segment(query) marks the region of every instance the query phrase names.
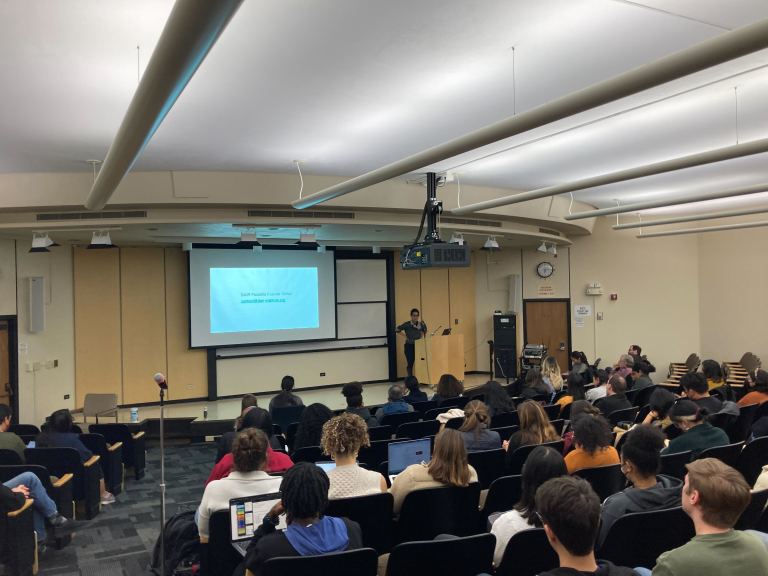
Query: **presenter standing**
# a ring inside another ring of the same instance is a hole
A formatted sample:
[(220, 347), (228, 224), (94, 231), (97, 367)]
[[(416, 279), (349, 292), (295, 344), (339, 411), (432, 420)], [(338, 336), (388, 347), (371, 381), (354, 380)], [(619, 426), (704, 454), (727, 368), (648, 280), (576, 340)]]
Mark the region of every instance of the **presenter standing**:
[(426, 324), (420, 320), (420, 311), (415, 308), (410, 311), (410, 320), (396, 327), (396, 333), (403, 335), (406, 339), (404, 346), (404, 351), (407, 363), (407, 376), (413, 376), (413, 367), (415, 359), (415, 341), (422, 338), (426, 334), (427, 330)]

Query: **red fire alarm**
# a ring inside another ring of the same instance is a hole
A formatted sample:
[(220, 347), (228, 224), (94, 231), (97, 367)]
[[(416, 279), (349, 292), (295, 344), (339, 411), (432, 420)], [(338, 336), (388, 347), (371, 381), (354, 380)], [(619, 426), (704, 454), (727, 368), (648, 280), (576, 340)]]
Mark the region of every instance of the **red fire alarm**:
[(611, 293), (610, 296), (610, 300), (613, 301), (617, 301), (618, 299), (618, 294), (616, 293)]

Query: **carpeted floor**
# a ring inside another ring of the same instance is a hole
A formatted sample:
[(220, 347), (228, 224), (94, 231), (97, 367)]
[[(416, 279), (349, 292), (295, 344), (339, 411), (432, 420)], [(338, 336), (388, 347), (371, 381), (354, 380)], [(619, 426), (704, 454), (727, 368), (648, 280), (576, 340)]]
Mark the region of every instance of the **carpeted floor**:
[[(160, 513), (159, 504), (159, 448), (152, 448), (147, 455), (147, 468), (145, 477), (138, 482), (127, 474), (123, 493), (117, 497), (117, 503), (102, 507), (102, 511), (92, 520), (85, 522), (82, 530), (77, 532), (69, 545), (60, 551), (50, 548), (40, 559), (40, 575), (112, 576), (148, 574), (153, 549), (159, 534)], [(197, 506), (203, 493), (204, 483), (212, 467), (215, 456), (215, 444), (166, 447), (166, 512), (168, 519), (178, 511), (191, 509)]]

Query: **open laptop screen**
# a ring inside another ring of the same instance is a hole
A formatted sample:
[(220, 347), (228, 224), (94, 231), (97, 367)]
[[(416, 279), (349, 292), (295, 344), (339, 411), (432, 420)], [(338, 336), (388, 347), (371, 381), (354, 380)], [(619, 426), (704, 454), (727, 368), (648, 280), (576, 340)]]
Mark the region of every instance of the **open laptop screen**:
[[(242, 498), (230, 499), (231, 540), (235, 542), (252, 538), (256, 529), (261, 525), (263, 518), (269, 511), (281, 498), (280, 492)], [(278, 529), (286, 529), (285, 515), (281, 515)]]
[(400, 442), (393, 442), (388, 445), (388, 471), (389, 475), (393, 475), (398, 474), (410, 465), (429, 461), (431, 457), (431, 442), (428, 437), (423, 439)]

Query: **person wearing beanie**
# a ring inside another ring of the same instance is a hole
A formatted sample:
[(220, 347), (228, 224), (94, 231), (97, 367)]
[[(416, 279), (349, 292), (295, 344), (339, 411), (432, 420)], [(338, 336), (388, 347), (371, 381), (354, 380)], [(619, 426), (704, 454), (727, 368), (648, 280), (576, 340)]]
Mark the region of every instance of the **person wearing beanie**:
[(691, 450), (693, 460), (704, 450), (712, 447), (721, 446), (729, 444), (729, 438), (723, 430), (715, 427), (706, 421), (707, 411), (692, 400), (680, 399), (670, 409), (669, 416), (675, 426), (679, 428), (683, 433), (671, 441), (667, 447), (663, 450), (661, 454), (670, 454)]

